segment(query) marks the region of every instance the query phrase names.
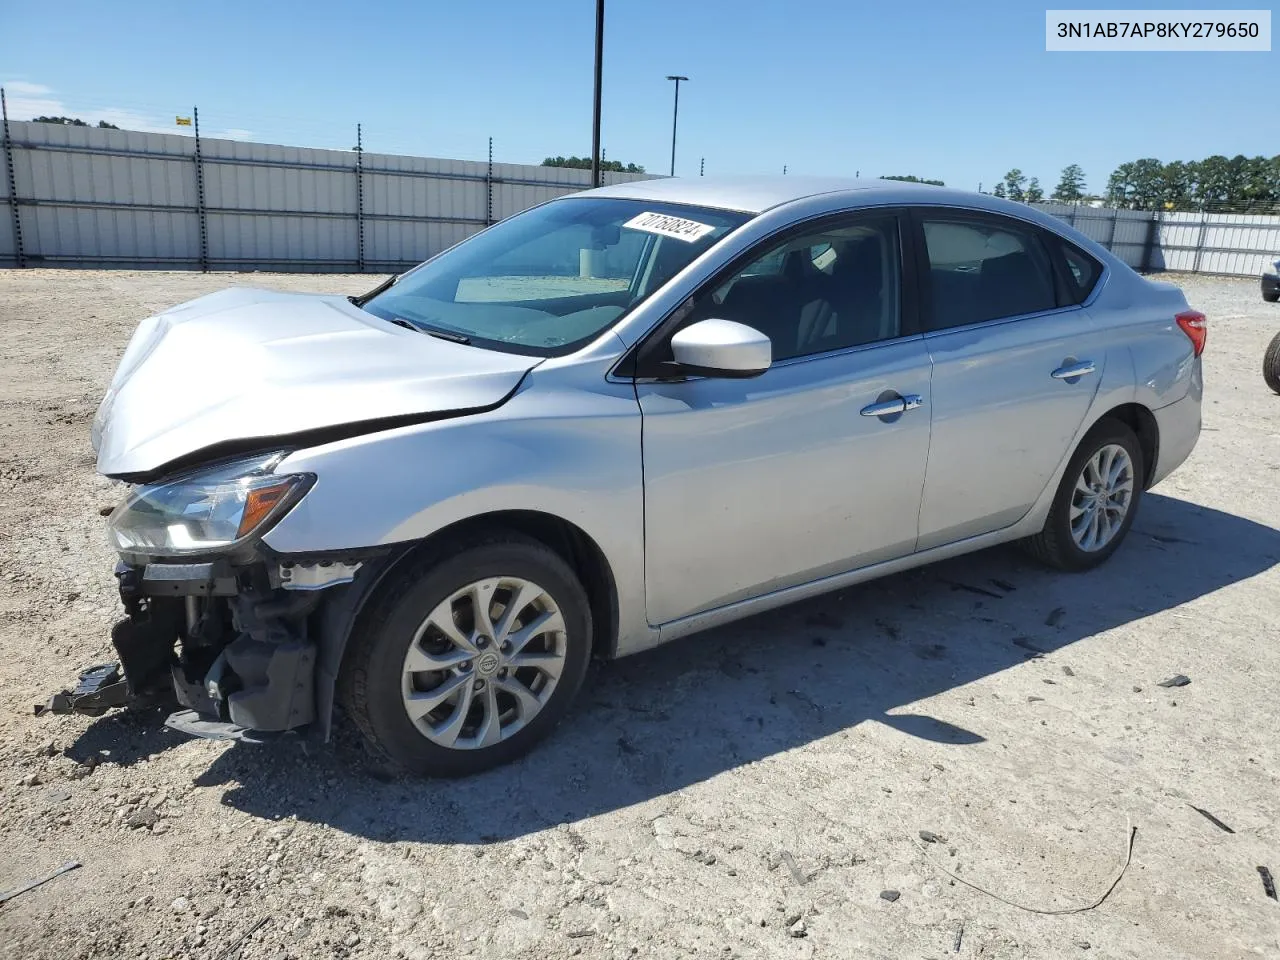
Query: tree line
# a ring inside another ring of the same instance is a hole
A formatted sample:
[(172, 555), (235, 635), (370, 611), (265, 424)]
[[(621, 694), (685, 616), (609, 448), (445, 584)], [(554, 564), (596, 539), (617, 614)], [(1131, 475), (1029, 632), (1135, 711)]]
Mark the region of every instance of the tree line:
[[(46, 123), (71, 126), (88, 127), (92, 125), (78, 118), (74, 118), (61, 116), (38, 116), (33, 118), (33, 122)], [(119, 127), (105, 121), (99, 121), (96, 125), (97, 128), (104, 129), (119, 129)]]
[[(1048, 200), (1066, 203), (1101, 201), (1108, 206), (1136, 210), (1192, 211), (1209, 208), (1220, 211), (1265, 213), (1280, 210), (1280, 156), (1270, 158), (1214, 155), (1202, 160), (1164, 163), (1152, 157), (1123, 163), (1113, 171), (1101, 196), (1086, 194), (1084, 170), (1076, 163), (1062, 169), (1058, 184), (1049, 195)], [(1033, 204), (1046, 199), (1039, 181), (1016, 168), (1007, 173), (991, 190), (994, 195)]]
[[(549, 167), (561, 167), (579, 169), (591, 169), (592, 161), (590, 157), (564, 156), (546, 157), (541, 165)], [(644, 174), (645, 168), (634, 163), (623, 164), (619, 161), (613, 160), (602, 160), (600, 167), (603, 171)]]

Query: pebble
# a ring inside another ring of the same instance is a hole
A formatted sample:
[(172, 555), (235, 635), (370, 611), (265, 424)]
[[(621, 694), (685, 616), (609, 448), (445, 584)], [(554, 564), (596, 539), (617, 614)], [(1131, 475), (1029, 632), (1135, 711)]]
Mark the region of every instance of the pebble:
[(794, 924), (790, 925), (788, 931), (790, 936), (794, 938), (802, 938), (807, 936), (807, 928), (803, 919), (799, 919)]
[(168, 832), (170, 828), (168, 824), (161, 822), (152, 826), (151, 831), (154, 834), (161, 835)]
[(178, 896), (172, 901), (170, 906), (175, 913), (181, 913), (187, 911), (190, 906), (190, 900), (185, 896)]
[(16, 782), (18, 786), (30, 787), (39, 785), (41, 782), (37, 774), (33, 773), (23, 777)]
[(1083, 950), (1087, 950), (1091, 948), (1091, 944), (1085, 940), (1076, 940), (1075, 945), (1079, 948)]
[(900, 892), (896, 890), (884, 890), (879, 894), (880, 898), (889, 902), (894, 902), (898, 900), (900, 896)]
[(135, 811), (125, 819), (126, 825), (131, 829), (136, 829), (144, 827), (154, 827), (159, 820), (159, 816), (154, 809), (148, 807), (144, 807)]

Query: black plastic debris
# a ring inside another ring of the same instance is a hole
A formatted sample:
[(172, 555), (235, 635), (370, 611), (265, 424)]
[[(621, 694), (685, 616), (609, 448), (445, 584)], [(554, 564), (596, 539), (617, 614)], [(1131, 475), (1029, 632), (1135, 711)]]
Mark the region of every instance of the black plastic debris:
[(1029, 637), (1024, 636), (1014, 637), (1011, 642), (1015, 645), (1037, 654), (1043, 654), (1049, 651), (1034, 643)]
[(1185, 675), (1179, 674), (1158, 683), (1161, 688), (1169, 688), (1182, 687), (1190, 684), (1191, 680)]
[(1273, 877), (1268, 868), (1264, 866), (1257, 866), (1257, 870), (1262, 880), (1264, 889), (1266, 896), (1273, 900), (1278, 900), (1277, 892)]
[(1189, 804), (1189, 806), (1219, 828), (1229, 834), (1235, 834), (1234, 830), (1214, 815), (1206, 810), (1197, 806)]

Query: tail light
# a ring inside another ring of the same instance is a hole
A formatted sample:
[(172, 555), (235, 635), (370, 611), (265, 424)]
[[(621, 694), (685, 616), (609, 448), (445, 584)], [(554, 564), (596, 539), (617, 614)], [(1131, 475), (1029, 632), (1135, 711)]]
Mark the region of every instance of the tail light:
[(1200, 356), (1205, 348), (1207, 336), (1207, 317), (1199, 311), (1189, 310), (1176, 315), (1175, 319), (1178, 325), (1192, 342), (1195, 356)]

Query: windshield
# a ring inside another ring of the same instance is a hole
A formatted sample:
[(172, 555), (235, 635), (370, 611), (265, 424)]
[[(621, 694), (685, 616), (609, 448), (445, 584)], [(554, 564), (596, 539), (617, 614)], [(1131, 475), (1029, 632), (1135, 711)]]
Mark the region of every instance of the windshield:
[(666, 203), (585, 197), (564, 199), (539, 206), (502, 222), (410, 272), (362, 305), (374, 315), (477, 345), (546, 357), (570, 352), (618, 320), (731, 230), (750, 219), (748, 214)]

